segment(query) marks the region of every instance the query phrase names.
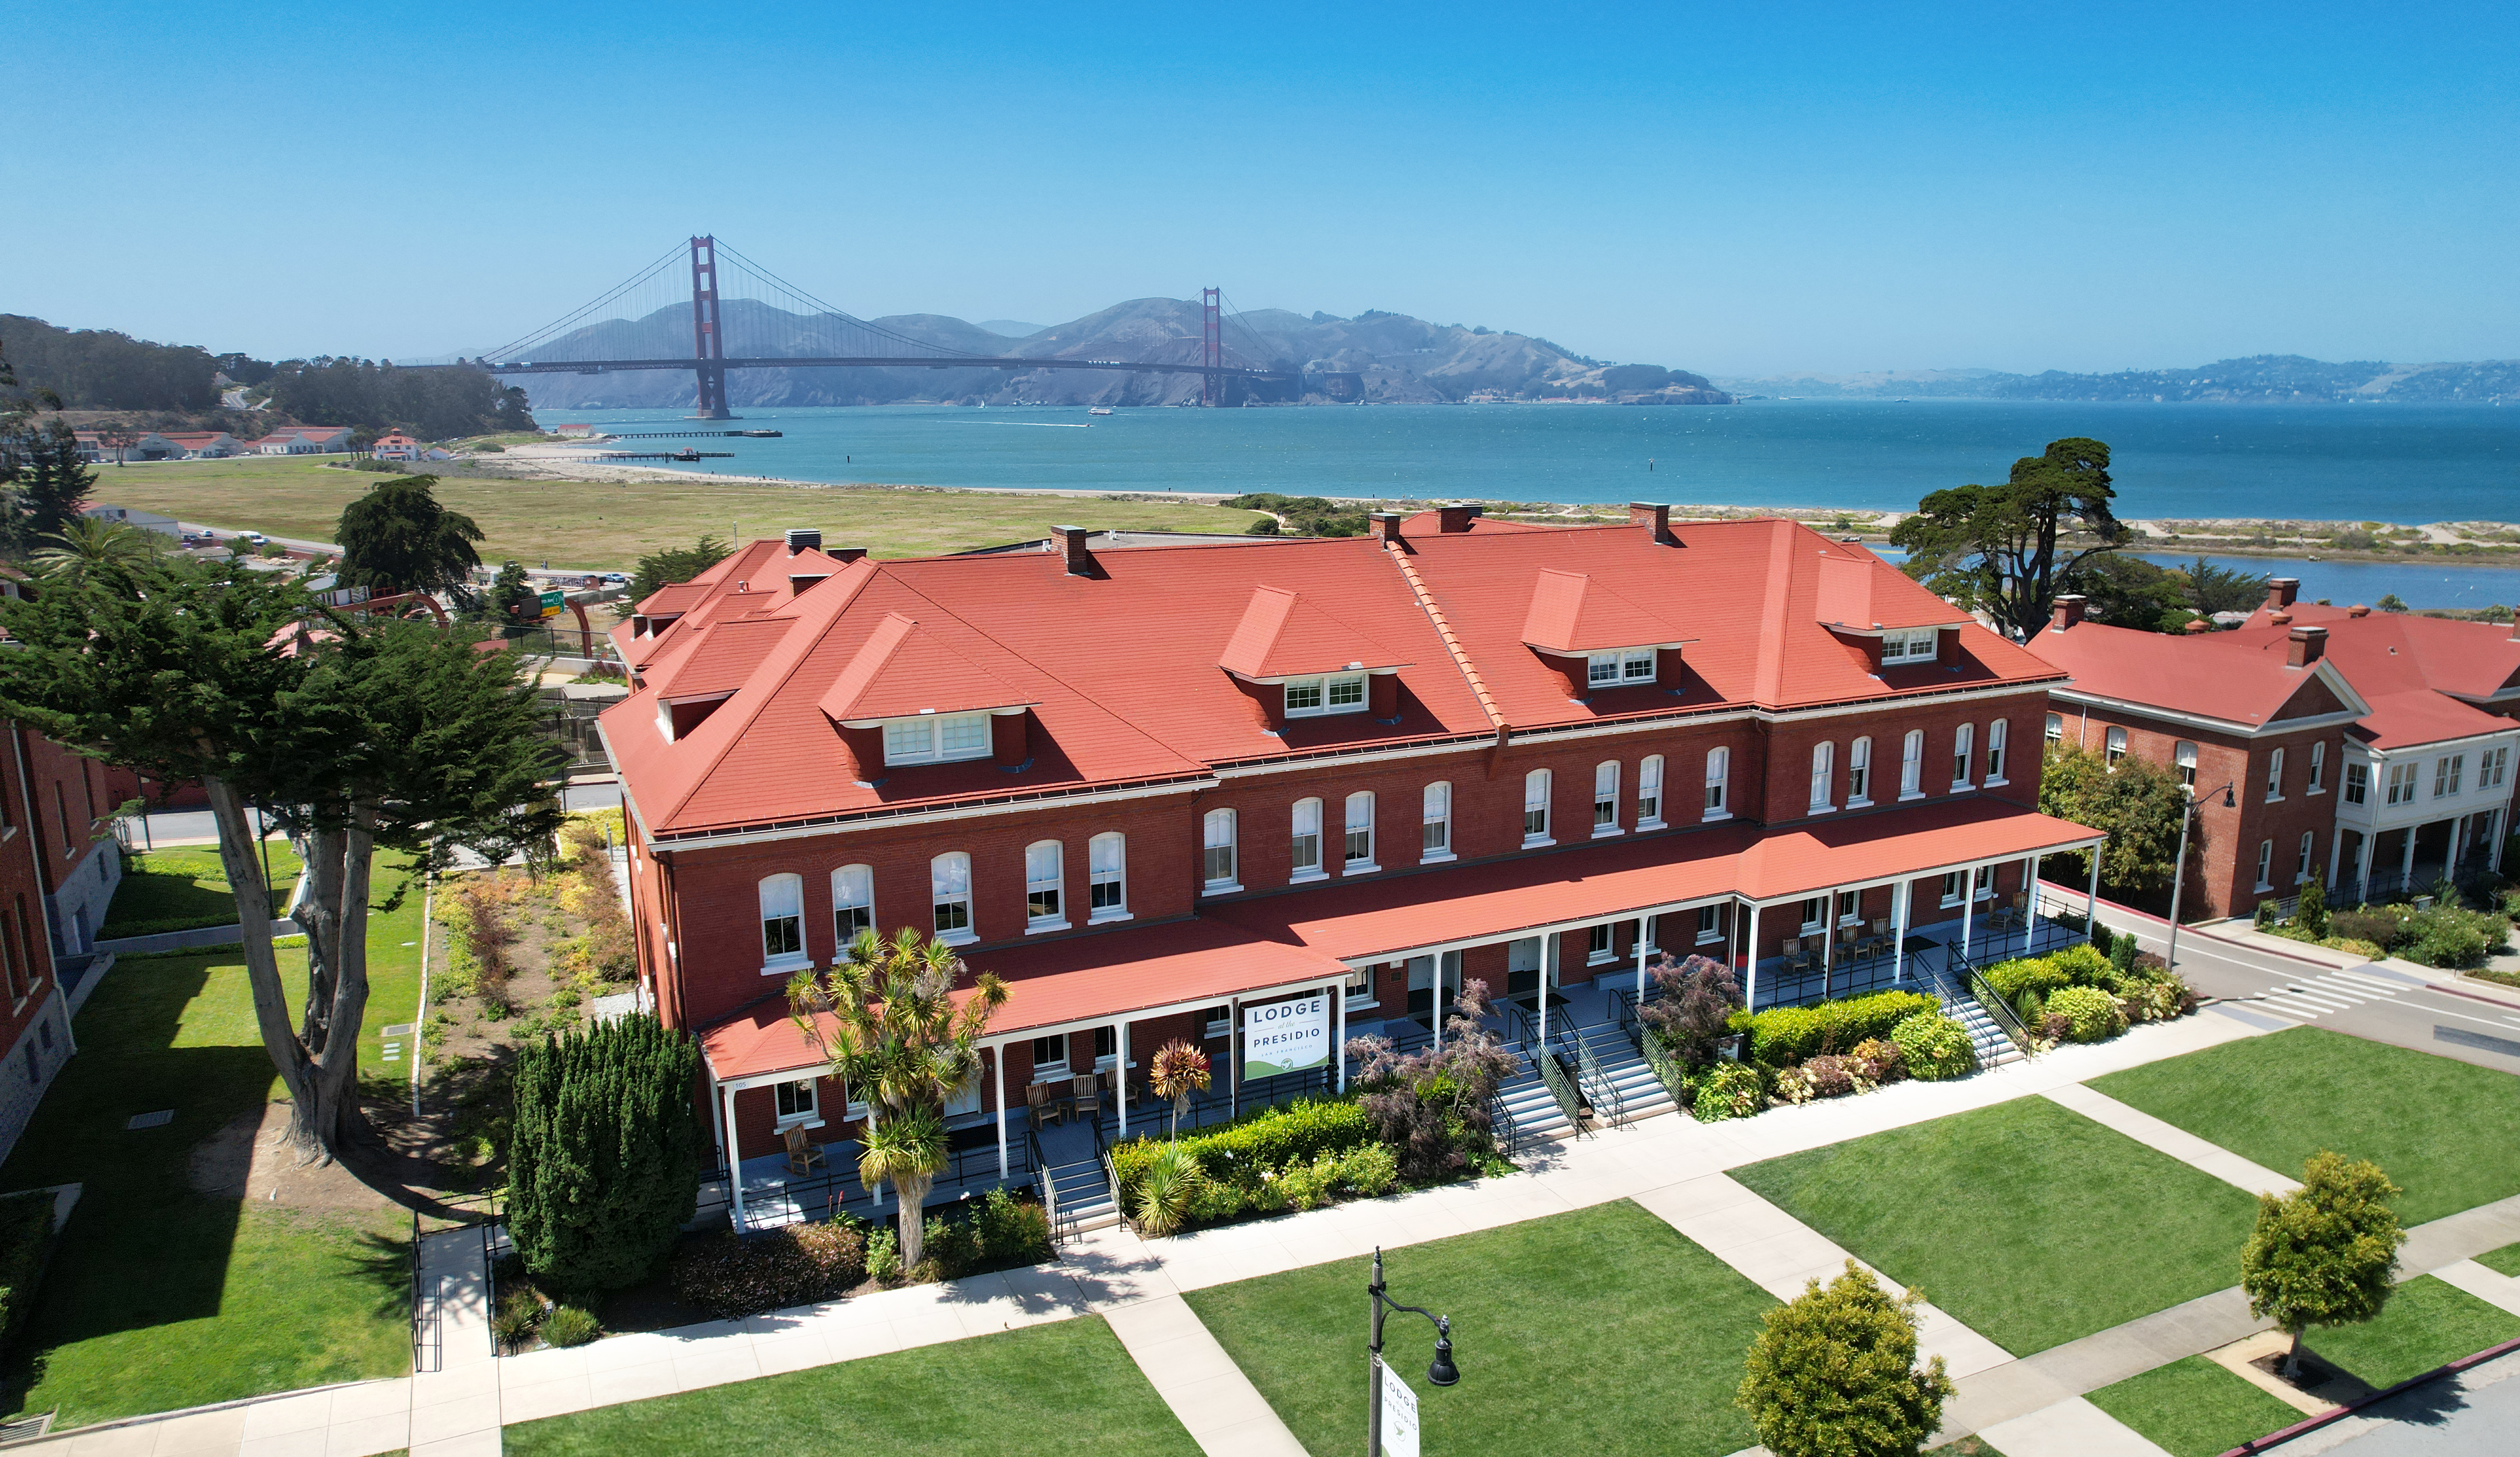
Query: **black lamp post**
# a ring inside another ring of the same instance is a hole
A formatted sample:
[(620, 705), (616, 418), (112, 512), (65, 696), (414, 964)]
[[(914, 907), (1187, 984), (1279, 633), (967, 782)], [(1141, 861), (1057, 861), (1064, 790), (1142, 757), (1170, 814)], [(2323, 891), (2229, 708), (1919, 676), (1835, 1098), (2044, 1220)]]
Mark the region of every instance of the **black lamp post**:
[[(2176, 971), (2176, 947), (2180, 924), (2180, 905), (2183, 888), (2183, 871), (2190, 826), (2200, 796), (2194, 795), (2192, 788), (2182, 808), (2180, 841), (2174, 876), (2174, 891), (2165, 957), (2166, 969)], [(2228, 781), (2220, 789), (2224, 808), (2235, 807), (2234, 789), (2236, 781)]]
[(1428, 1379), (1439, 1388), (1449, 1388), (1460, 1381), (1460, 1374), (1454, 1362), (1448, 1316), (1438, 1316), (1423, 1308), (1399, 1303), (1387, 1297), (1380, 1249), (1376, 1246), (1369, 1288), (1371, 1316), (1369, 1381), (1369, 1457), (1381, 1457), (1383, 1405), (1381, 1368), (1384, 1318), (1387, 1309), (1419, 1314), (1436, 1326), (1437, 1338), (1434, 1357), (1427, 1370)]

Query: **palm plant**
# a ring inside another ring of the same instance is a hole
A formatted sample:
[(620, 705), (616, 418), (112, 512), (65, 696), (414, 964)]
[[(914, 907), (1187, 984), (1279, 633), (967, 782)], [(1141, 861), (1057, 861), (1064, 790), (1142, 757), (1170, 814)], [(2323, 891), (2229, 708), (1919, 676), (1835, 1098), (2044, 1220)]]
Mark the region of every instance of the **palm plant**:
[(921, 1263), (923, 1203), (946, 1160), (943, 1111), (947, 1101), (978, 1076), (981, 1065), (978, 1043), (993, 1013), (1007, 998), (1007, 988), (994, 974), (984, 973), (959, 992), (968, 967), (947, 948), (905, 926), (887, 943), (871, 930), (862, 931), (829, 972), (799, 971), (787, 988), (793, 1023), (829, 1062), (832, 1076), (870, 1110), (861, 1141), (860, 1176), (869, 1187), (890, 1182), (899, 1197), (899, 1241), (905, 1269)]
[(1174, 1141), (1157, 1152), (1140, 1179), (1134, 1213), (1140, 1233), (1159, 1237), (1177, 1231), (1187, 1220), (1205, 1180), (1201, 1163), (1193, 1151)]
[(1177, 1139), (1179, 1119), (1186, 1112), (1189, 1099), (1195, 1093), (1204, 1091), (1211, 1085), (1210, 1062), (1203, 1050), (1182, 1039), (1176, 1038), (1159, 1049), (1151, 1059), (1149, 1084), (1153, 1092), (1173, 1105), (1172, 1133)]

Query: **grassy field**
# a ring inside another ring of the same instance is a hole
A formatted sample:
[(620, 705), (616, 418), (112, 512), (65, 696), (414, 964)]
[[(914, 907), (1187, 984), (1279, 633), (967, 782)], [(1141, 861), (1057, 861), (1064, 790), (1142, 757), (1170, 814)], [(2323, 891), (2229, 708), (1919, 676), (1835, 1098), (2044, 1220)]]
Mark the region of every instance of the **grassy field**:
[[(113, 897), (105, 925), (97, 934), (102, 941), (180, 930), (237, 924), (238, 914), (231, 885), (217, 850), (212, 847), (182, 847), (156, 850), (134, 855)], [(287, 838), (276, 835), (265, 842), (275, 911), (284, 908), (301, 865)]]
[(2248, 1038), (2095, 1079), (2092, 1087), (2281, 1173), (2298, 1175), (2308, 1156), (2322, 1149), (2373, 1160), (2407, 1192), (2397, 1205), (2403, 1221), (2412, 1225), (2520, 1192), (2520, 1079), (2482, 1067), (2313, 1028), (2299, 1028), (2261, 1038)]
[(2302, 1419), (2302, 1412), (2203, 1356), (2189, 1356), (2087, 1394), (2092, 1403), (2177, 1457), (2215, 1457), (2246, 1441), (2282, 1429)]
[(1900, 1283), (1921, 1287), (1927, 1299), (2017, 1356), (2030, 1354), (2237, 1283), (2239, 1251), (2253, 1223), (2255, 1203), (2241, 1191), (2043, 1098), (2030, 1097), (1734, 1170), (1733, 1176)]
[[(81, 1054), (68, 1062), (0, 1173), (0, 1189), (78, 1181), (86, 1186), (27, 1329), (16, 1342), (5, 1379), (10, 1410), (59, 1409), (58, 1427), (325, 1383), (395, 1375), (407, 1370), (407, 1218), (398, 1212), (297, 1210), (244, 1198), (242, 1153), (229, 1166), (203, 1151), (213, 1136), (259, 1116), (279, 1087), (257, 1034), (241, 957), (233, 949), (119, 959), (75, 1021)], [(408, 1062), (382, 1060), (382, 1026), (413, 1020), (418, 991), (419, 887), (400, 905), (371, 917), (372, 998), (359, 1051), (362, 1075), (405, 1075)], [(279, 949), (292, 1008), (302, 996), (306, 963), (301, 942)], [(127, 1130), (129, 1117), (165, 1108), (176, 1115), (164, 1127)], [(381, 900), (402, 879), (398, 868), (382, 867), (374, 880)]]
[(2401, 1284), (2376, 1319), (2366, 1323), (2310, 1332), (2303, 1343), (2306, 1349), (2379, 1390), (2520, 1336), (2520, 1317), (2496, 1307), (2428, 1274)]
[(766, 1457), (843, 1450), (866, 1457), (994, 1457), (1037, 1447), (1136, 1457), (1194, 1457), (1199, 1451), (1101, 1317), (1091, 1316), (507, 1427), (501, 1435), (509, 1457), (618, 1457), (738, 1449)]
[[(1052, 524), (1076, 523), (1109, 528), (1238, 533), (1256, 514), (1208, 505), (877, 487), (785, 487), (713, 483), (698, 476), (612, 483), (530, 481), (449, 475), (440, 481), (438, 500), (474, 519), (484, 532), (482, 558), (626, 571), (637, 556), (666, 546), (686, 546), (703, 532), (769, 538), (789, 527), (819, 527), (829, 545), (865, 546), (879, 557), (932, 554), (1045, 536)], [(342, 506), (388, 476), (330, 467), (311, 459), (260, 458), (100, 467), (94, 498), (101, 502), (169, 514), (188, 522), (321, 542), (333, 541)]]
[(2520, 1244), (2510, 1244), (2475, 1257), (2478, 1262), (2503, 1275), (2520, 1278)]
[[(1386, 1330), (1387, 1359), (1418, 1390), (1424, 1451), (1450, 1453), (1551, 1451), (1669, 1457), (1716, 1457), (1752, 1445), (1756, 1436), (1733, 1401), (1746, 1350), (1773, 1300), (1731, 1268), (1634, 1203), (1622, 1202), (1410, 1247), (1385, 1257), (1392, 1297), (1450, 1315), (1462, 1381), (1440, 1391), (1424, 1379), (1434, 1333), (1415, 1316), (1395, 1316)], [(1366, 1424), (1364, 1299), (1370, 1261), (1349, 1259), (1192, 1293), (1188, 1302), (1304, 1445), (1316, 1454), (1354, 1450)]]

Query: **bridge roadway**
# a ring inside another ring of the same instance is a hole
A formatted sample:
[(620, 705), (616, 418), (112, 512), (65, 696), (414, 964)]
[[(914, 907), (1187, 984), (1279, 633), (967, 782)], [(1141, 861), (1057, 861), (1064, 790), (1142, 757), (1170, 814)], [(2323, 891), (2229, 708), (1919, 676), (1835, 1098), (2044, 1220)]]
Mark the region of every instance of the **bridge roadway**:
[(1195, 363), (1143, 363), (1012, 357), (734, 357), (704, 360), (689, 359), (501, 362), (477, 366), (494, 375), (542, 374), (596, 374), (625, 371), (777, 368), (983, 368), (1015, 371), (1043, 369), (1182, 374), (1279, 379), (1297, 377), (1301, 372), (1208, 366)]

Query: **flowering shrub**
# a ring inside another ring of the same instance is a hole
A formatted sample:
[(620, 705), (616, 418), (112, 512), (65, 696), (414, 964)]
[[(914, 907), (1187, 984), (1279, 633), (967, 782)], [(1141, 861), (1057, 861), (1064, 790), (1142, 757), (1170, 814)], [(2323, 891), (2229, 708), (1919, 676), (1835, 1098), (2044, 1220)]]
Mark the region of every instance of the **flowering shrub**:
[(1974, 1049), (1965, 1028), (1937, 1011), (1920, 1011), (1903, 1020), (1892, 1031), (1889, 1038), (1899, 1048), (1908, 1074), (1921, 1081), (1941, 1081), (1965, 1075), (1975, 1067)]
[(1758, 1071), (1747, 1064), (1728, 1063), (1719, 1066), (1700, 1086), (1691, 1110), (1693, 1118), (1702, 1123), (1748, 1117), (1758, 1112), (1765, 1102), (1765, 1093)]
[(1692, 955), (1677, 962), (1666, 952), (1648, 971), (1664, 995), (1643, 1005), (1638, 1015), (1661, 1040), (1684, 1070), (1700, 1068), (1714, 1060), (1717, 1040), (1727, 1035), (1732, 1013), (1742, 1006), (1742, 997), (1732, 968), (1707, 957)]
[(1847, 1055), (1859, 1070), (1858, 1076), (1874, 1085), (1895, 1082), (1907, 1076), (1905, 1053), (1896, 1041), (1875, 1038), (1860, 1043)]
[(1387, 1039), (1376, 1037), (1353, 1038), (1345, 1050), (1361, 1064), (1357, 1077), (1361, 1106), (1380, 1140), (1395, 1153), (1401, 1177), (1419, 1182), (1457, 1176), (1471, 1166), (1473, 1158), (1493, 1151), (1490, 1103), (1500, 1082), (1515, 1070), (1515, 1060), (1482, 1023), (1487, 1011), (1486, 985), (1476, 979), (1466, 982), (1456, 998), (1441, 1046), (1401, 1057)]

